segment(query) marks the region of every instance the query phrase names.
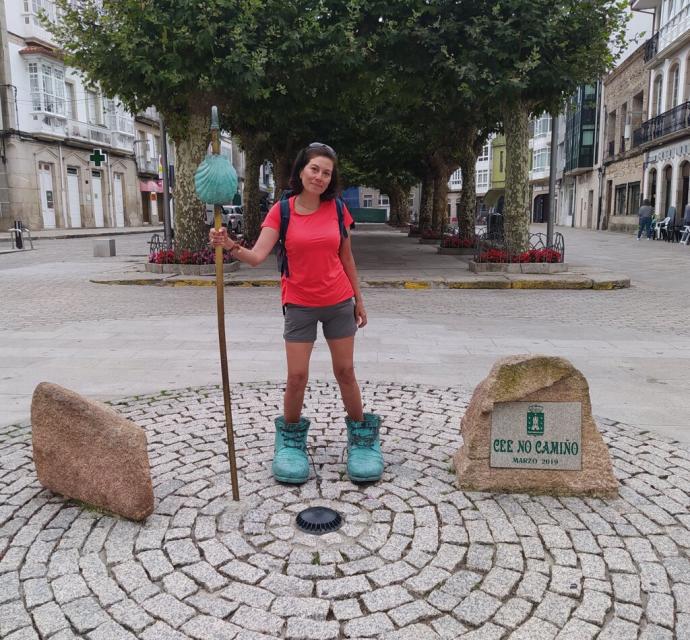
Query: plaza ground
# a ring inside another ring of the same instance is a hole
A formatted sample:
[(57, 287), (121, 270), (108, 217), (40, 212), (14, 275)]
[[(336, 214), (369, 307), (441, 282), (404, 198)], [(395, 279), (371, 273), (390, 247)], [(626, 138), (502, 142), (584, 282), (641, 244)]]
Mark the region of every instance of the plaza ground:
[[(365, 297), (371, 324), (358, 337), (357, 363), (365, 405), (382, 415), (382, 445), (387, 466), (380, 482), (354, 486), (345, 474), (343, 412), (323, 340), (316, 347), (304, 411), (312, 420), (309, 439), (313, 462), (309, 480), (302, 486), (281, 486), (272, 479), (273, 418), (281, 412), (284, 370), (278, 289), (227, 287), (226, 299), (240, 502), (231, 500), (216, 338), (215, 295), (213, 288), (98, 285), (91, 280), (133, 279), (146, 258), (146, 236), (119, 236), (117, 258), (93, 259), (91, 239), (39, 240), (36, 251), (0, 256), (0, 632), (2, 640), (271, 640), (690, 640), (690, 437), (686, 416), (689, 349), (687, 266), (690, 248), (622, 236), (567, 230), (568, 262), (590, 269), (629, 273), (632, 288), (617, 290), (475, 290), (366, 288)], [(595, 413), (620, 484), (618, 499), (497, 494), (459, 491), (451, 460), (460, 443), (459, 424), (474, 386), (499, 356), (528, 352), (564, 355), (589, 376)], [(143, 524), (130, 522), (61, 498), (39, 485), (32, 458), (29, 406), (32, 389), (45, 379), (93, 397), (111, 400), (117, 411), (146, 430), (155, 500), (154, 511)], [(372, 227), (355, 232), (355, 251), (363, 277), (440, 280), (467, 265), (390, 231)], [(295, 514), (315, 504), (338, 509), (345, 522), (340, 529), (317, 538), (296, 530)]]
[[(687, 382), (690, 375), (690, 326), (688, 318), (690, 247), (662, 242), (638, 242), (628, 235), (559, 228), (566, 236), (566, 259), (572, 266), (629, 275), (633, 285), (628, 289), (612, 291), (429, 290), (365, 289), (365, 299), (370, 321), (357, 340), (357, 369), (360, 379), (375, 382), (412, 382), (471, 390), (486, 374), (494, 360), (507, 354), (533, 352), (567, 357), (588, 376), (595, 414), (635, 424), (689, 443)], [(193, 287), (173, 288), (97, 285), (90, 280), (128, 278), (140, 272), (147, 253), (147, 234), (117, 237), (117, 258), (93, 258), (91, 238), (63, 240), (37, 239), (35, 251), (0, 255), (0, 424), (27, 421), (32, 390), (42, 380), (53, 381), (90, 396), (108, 399), (219, 382), (214, 289)], [(226, 303), (231, 375), (233, 381), (281, 381), (285, 374), (279, 292), (276, 288), (226, 288)], [(466, 271), (466, 263), (454, 256), (436, 256), (435, 247), (419, 244), (397, 232), (363, 224), (354, 234), (354, 247), (362, 279), (375, 280), (388, 278), (438, 280)], [(312, 379), (332, 380), (328, 351), (321, 337), (312, 359)], [(249, 278), (276, 277), (275, 262), (271, 256), (258, 270), (243, 266), (240, 274)]]

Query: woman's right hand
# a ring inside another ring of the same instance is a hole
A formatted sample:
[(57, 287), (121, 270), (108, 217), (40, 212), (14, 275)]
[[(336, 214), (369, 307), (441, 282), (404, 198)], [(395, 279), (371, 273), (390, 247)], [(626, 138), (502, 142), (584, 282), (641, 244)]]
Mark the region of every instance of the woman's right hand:
[(209, 232), (209, 237), (210, 245), (214, 248), (219, 247), (219, 246), (231, 251), (235, 247), (236, 243), (231, 239), (229, 237), (225, 228), (221, 227), (218, 231), (213, 227)]

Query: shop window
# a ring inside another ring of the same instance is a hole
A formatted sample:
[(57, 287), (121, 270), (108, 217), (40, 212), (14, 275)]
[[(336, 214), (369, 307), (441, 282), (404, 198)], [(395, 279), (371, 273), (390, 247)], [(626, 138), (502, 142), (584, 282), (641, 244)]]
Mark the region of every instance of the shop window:
[(621, 216), (626, 214), (626, 198), (627, 184), (617, 186), (615, 190), (614, 209), (614, 215)]

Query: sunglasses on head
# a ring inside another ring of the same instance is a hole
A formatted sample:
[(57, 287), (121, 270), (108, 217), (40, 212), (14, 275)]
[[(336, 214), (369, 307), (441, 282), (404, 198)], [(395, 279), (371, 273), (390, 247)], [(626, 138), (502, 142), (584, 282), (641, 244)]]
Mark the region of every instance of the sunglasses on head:
[(325, 149), (326, 151), (334, 156), (338, 156), (337, 155), (333, 148), (326, 144), (318, 142), (313, 142), (307, 146), (307, 150), (314, 149)]

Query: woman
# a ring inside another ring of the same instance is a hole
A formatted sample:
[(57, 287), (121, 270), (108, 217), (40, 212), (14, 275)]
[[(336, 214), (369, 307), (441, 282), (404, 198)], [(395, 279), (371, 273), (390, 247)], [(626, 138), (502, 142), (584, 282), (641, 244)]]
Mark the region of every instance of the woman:
[[(320, 321), (331, 354), (333, 369), (347, 414), (348, 450), (347, 471), (352, 482), (378, 481), (384, 470), (379, 438), (380, 416), (363, 412), (360, 389), (355, 376), (353, 361), (355, 332), (368, 323), (348, 234), (342, 234), (336, 204), (338, 181), (337, 155), (329, 145), (312, 143), (297, 155), (290, 178), (292, 195), (289, 199), (290, 216), (284, 243), (290, 269), (281, 278), (282, 300), (285, 318), (284, 336), (288, 370), (284, 401), (284, 414), (275, 420), (275, 448), (272, 469), (276, 481), (303, 484), (309, 476), (306, 442), (310, 421), (301, 414), (308, 377), (309, 363)], [(210, 232), (211, 245), (224, 247), (237, 259), (252, 266), (261, 265), (279, 240), (281, 219), (279, 203), (275, 203), (264, 220), (259, 238), (251, 250), (243, 247), (228, 237), (225, 229)], [(343, 204), (344, 227), (349, 229), (354, 219)]]

